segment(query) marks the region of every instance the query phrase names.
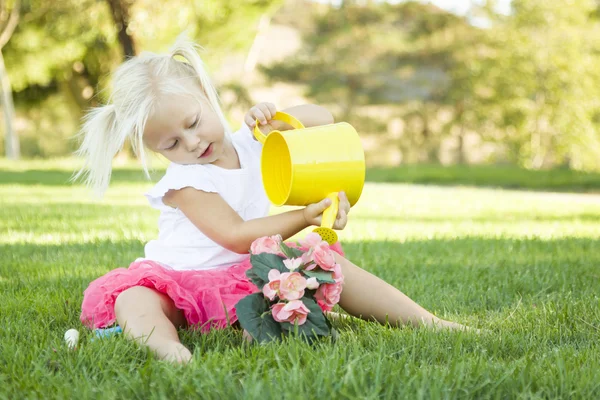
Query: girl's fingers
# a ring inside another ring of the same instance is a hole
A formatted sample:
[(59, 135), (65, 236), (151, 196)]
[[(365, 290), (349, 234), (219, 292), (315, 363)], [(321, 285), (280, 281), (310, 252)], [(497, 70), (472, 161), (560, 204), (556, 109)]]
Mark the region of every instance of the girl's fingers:
[(245, 121), (252, 128), (256, 123), (255, 121), (258, 119), (261, 125), (265, 125), (274, 117), (276, 112), (276, 108), (274, 104), (270, 103), (259, 103), (251, 108), (249, 112), (246, 114)]
[(277, 111), (275, 105), (271, 103), (265, 103), (265, 104), (269, 110), (269, 111), (271, 115), (271, 120), (274, 117)]
[(346, 194), (344, 193), (346, 192), (340, 192), (338, 196), (340, 200), (339, 209), (344, 211), (347, 215), (350, 209), (350, 204)]
[(267, 119), (264, 114), (259, 108), (256, 107), (252, 109), (252, 110), (254, 117), (259, 120), (261, 124), (265, 124), (267, 123)]
[(331, 200), (327, 198), (319, 202), (309, 205), (304, 209), (305, 217), (308, 222), (317, 225), (321, 224), (321, 216), (324, 211), (331, 205)]
[(250, 127), (254, 127), (255, 125), (255, 119), (253, 119), (252, 115), (248, 113), (248, 115), (247, 113), (244, 119), (244, 122)]
[(259, 105), (259, 108), (262, 112), (266, 118), (267, 120), (271, 120), (273, 117), (275, 113), (272, 113), (270, 107), (269, 109), (268, 103), (263, 103)]
[(335, 224), (337, 229), (344, 229), (347, 223), (348, 217), (348, 213), (350, 209), (350, 205), (349, 201), (345, 192), (339, 192), (338, 197), (340, 201), (338, 213)]
[(339, 230), (344, 229), (347, 223), (347, 216), (345, 212), (341, 211), (338, 215), (338, 217), (334, 225), (334, 228)]
[(323, 213), (331, 204), (331, 200), (327, 198), (325, 199), (324, 199), (318, 203), (316, 203), (315, 212), (317, 212), (317, 215), (319, 215)]
[(258, 119), (258, 120), (261, 124), (265, 124), (267, 120), (265, 117), (265, 115), (258, 106), (255, 106), (250, 109), (250, 113), (254, 119)]

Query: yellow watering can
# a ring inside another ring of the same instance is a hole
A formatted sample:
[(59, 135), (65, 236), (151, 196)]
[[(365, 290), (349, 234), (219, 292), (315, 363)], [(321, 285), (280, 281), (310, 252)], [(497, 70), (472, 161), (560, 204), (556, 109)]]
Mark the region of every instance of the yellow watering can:
[(281, 132), (274, 130), (266, 136), (260, 131), (258, 120), (254, 129), (254, 135), (263, 145), (261, 160), (261, 169), (264, 187), (268, 198), (275, 205), (305, 206), (320, 201), (326, 197), (330, 198), (332, 203), (323, 213), (321, 227), (314, 229), (329, 245), (338, 241), (337, 234), (332, 228), (338, 212), (339, 203), (338, 192), (342, 191), (346, 193), (351, 206), (358, 201), (364, 187), (365, 175), (365, 164), (364, 151), (359, 137), (355, 129), (349, 124), (344, 122), (308, 128), (304, 127), (302, 123), (289, 114), (277, 112), (273, 119), (285, 122), (296, 129)]

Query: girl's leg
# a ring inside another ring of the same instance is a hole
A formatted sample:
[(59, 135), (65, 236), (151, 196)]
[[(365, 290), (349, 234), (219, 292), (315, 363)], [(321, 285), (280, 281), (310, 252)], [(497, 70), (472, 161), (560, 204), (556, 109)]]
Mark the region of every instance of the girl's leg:
[(146, 287), (136, 286), (123, 291), (117, 298), (115, 302), (115, 312), (118, 323), (123, 328), (126, 335), (138, 342), (146, 345), (162, 359), (179, 363), (185, 363), (191, 360), (191, 352), (181, 344), (177, 333), (176, 326), (186, 326), (186, 321), (182, 311), (176, 308), (173, 302), (168, 296)]
[(469, 329), (465, 326), (438, 318), (420, 306), (396, 288), (370, 273), (360, 268), (335, 252), (337, 262), (341, 265), (344, 278), (344, 282), (339, 304), (345, 311), (354, 316), (365, 319), (374, 319), (382, 323), (389, 323), (395, 326), (406, 324), (417, 326), (422, 324), (436, 328)]

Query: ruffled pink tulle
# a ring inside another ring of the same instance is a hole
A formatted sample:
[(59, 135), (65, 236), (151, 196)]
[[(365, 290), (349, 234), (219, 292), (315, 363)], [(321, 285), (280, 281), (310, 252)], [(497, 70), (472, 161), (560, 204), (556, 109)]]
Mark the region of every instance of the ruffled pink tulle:
[[(84, 292), (80, 321), (90, 328), (104, 328), (115, 323), (114, 303), (120, 293), (132, 287), (141, 286), (152, 288), (170, 297), (177, 308), (183, 311), (189, 326), (198, 328), (205, 332), (211, 329), (221, 329), (237, 321), (235, 306), (238, 301), (250, 294), (257, 292), (258, 288), (248, 279), (245, 273), (251, 266), (249, 257), (242, 262), (231, 266), (207, 270), (174, 270), (153, 261), (145, 260), (133, 262), (128, 268), (118, 268), (93, 281)], [(341, 245), (337, 243), (330, 248), (343, 256)]]

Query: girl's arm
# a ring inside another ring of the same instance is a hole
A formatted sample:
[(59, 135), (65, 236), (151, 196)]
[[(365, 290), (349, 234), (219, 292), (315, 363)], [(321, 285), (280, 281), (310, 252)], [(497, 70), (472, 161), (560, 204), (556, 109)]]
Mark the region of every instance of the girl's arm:
[[(228, 250), (241, 254), (248, 253), (252, 242), (260, 237), (280, 234), (284, 240), (292, 236), (307, 227), (313, 225), (319, 225), (323, 211), (330, 205), (330, 200), (326, 199), (318, 203), (310, 205), (302, 209), (285, 212), (281, 214), (245, 221), (227, 204), (219, 194), (200, 191), (193, 188), (189, 187), (174, 191), (169, 191), (163, 198), (163, 202), (170, 206), (178, 208), (191, 220), (193, 224), (212, 240)], [(344, 213), (344, 218), (336, 221), (335, 229), (343, 229), (347, 220)], [(340, 199), (340, 209), (350, 209), (346, 199), (344, 195)]]
[[(287, 113), (295, 117), (306, 127), (310, 127), (330, 124), (334, 123), (334, 119), (331, 113), (324, 107), (312, 104), (305, 104), (284, 109), (283, 112)], [(280, 121), (272, 121), (270, 122), (274, 129), (283, 130), (291, 128), (292, 127)]]
[[(245, 122), (251, 129), (254, 128), (255, 122), (258, 119), (261, 124), (261, 130), (266, 134), (274, 129), (282, 131), (293, 128), (282, 121), (271, 120), (277, 111), (275, 105), (264, 102), (254, 106), (249, 110), (244, 119)], [(281, 111), (296, 117), (306, 127), (310, 127), (330, 124), (334, 123), (334, 119), (331, 113), (324, 107), (312, 104), (305, 104), (288, 108)]]
[[(180, 209), (193, 224), (212, 240), (227, 249), (241, 254), (249, 252), (252, 242), (260, 237), (279, 234), (285, 240), (311, 225), (320, 225), (322, 212), (331, 204), (329, 198), (301, 209), (295, 210), (272, 216), (245, 221), (227, 204), (219, 194), (203, 192), (189, 187), (174, 191), (169, 191), (163, 198), (163, 202), (168, 205)], [(307, 127), (333, 123), (333, 117), (327, 109), (316, 105), (307, 104), (289, 108), (284, 110), (298, 119)], [(252, 108), (245, 117), (245, 121), (252, 129), (256, 119), (260, 121), (269, 122), (272, 128), (283, 130), (290, 128), (285, 123), (270, 120), (277, 110), (272, 103), (260, 103)], [(338, 215), (334, 224), (334, 229), (343, 229), (347, 222), (347, 214), (350, 208), (349, 202), (345, 194), (341, 192)]]

